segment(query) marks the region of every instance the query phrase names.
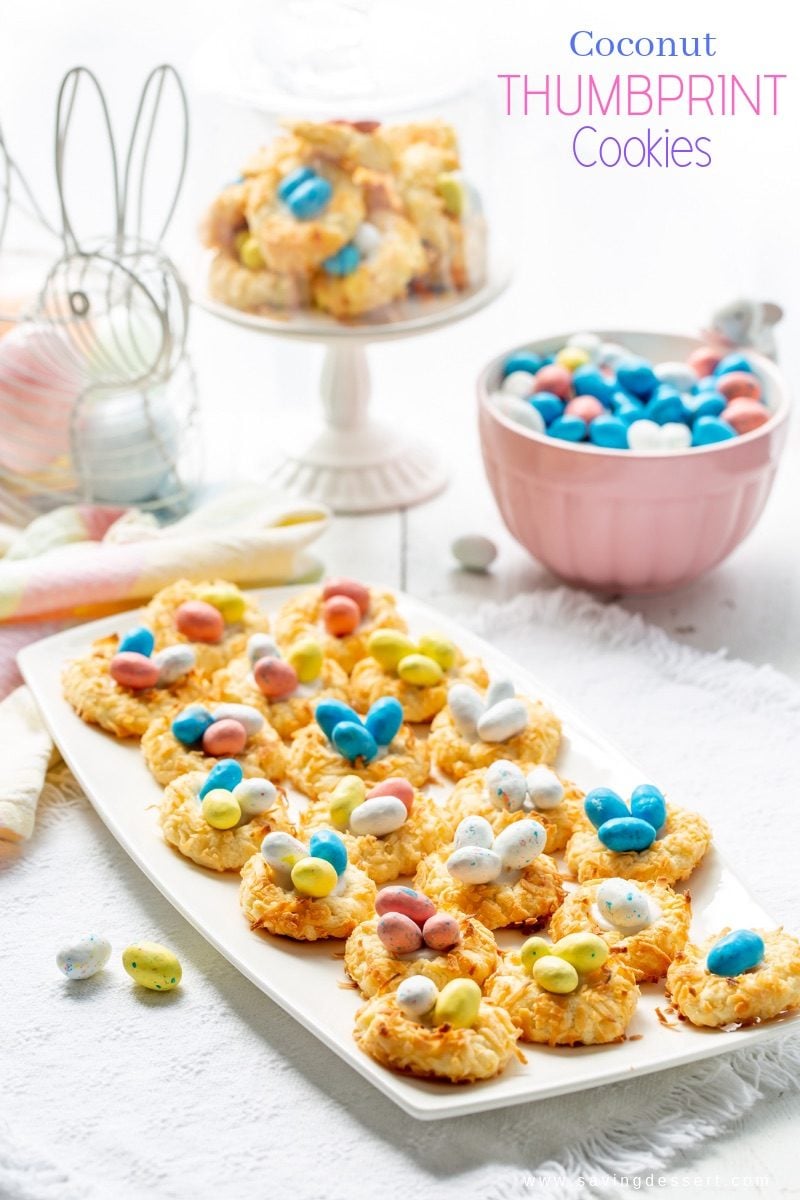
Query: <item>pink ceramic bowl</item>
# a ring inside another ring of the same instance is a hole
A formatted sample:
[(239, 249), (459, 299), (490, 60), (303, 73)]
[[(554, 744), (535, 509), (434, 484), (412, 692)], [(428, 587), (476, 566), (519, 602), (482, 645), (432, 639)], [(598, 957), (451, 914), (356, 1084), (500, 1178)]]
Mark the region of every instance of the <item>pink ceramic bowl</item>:
[[(499, 412), (488, 396), (499, 387), (506, 351), (485, 368), (478, 379), (479, 419), (483, 459), (492, 490), (509, 531), (532, 555), (572, 585), (634, 594), (667, 590), (689, 582), (723, 561), (753, 528), (765, 505), (787, 435), (789, 403), (783, 378), (771, 360), (751, 354), (773, 417), (757, 430), (726, 442), (676, 453), (641, 453), (608, 450), (586, 444), (569, 444), (523, 429)], [(689, 337), (653, 333), (606, 331), (600, 335), (654, 362), (685, 359), (701, 343)], [(545, 356), (556, 351), (569, 340), (563, 335), (530, 343), (527, 348)]]

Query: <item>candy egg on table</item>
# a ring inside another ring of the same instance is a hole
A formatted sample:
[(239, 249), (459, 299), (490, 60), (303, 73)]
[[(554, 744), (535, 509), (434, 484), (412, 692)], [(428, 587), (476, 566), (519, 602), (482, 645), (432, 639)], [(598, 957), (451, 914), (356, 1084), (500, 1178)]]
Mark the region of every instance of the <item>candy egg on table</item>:
[(122, 958), (124, 969), (135, 982), (146, 989), (156, 991), (171, 991), (180, 984), (182, 977), (182, 970), (178, 957), (169, 949), (155, 942), (143, 941), (128, 946), (123, 953)]
[(98, 973), (107, 964), (111, 951), (111, 946), (107, 939), (94, 934), (90, 934), (62, 946), (57, 952), (56, 960), (59, 970), (69, 979), (81, 980), (89, 978)]
[(496, 558), (498, 553), (495, 543), (488, 537), (478, 534), (464, 534), (454, 540), (451, 546), (451, 552), (458, 563), (466, 570), (480, 573), (487, 571)]

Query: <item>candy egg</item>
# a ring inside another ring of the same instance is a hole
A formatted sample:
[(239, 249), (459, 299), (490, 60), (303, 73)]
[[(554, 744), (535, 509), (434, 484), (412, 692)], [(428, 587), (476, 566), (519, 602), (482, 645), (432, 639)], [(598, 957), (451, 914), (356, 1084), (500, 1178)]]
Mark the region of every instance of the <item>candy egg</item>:
[(226, 719), (233, 719), (243, 726), (250, 737), (256, 734), (264, 727), (264, 718), (258, 710), (249, 705), (231, 702), (227, 702), (214, 705), (212, 711), (215, 721), (220, 721)]
[(382, 235), (376, 226), (369, 222), (362, 222), (356, 231), (353, 240), (363, 257), (368, 258), (375, 254), (382, 241)]
[(572, 992), (578, 987), (579, 979), (578, 972), (572, 964), (561, 958), (550, 953), (536, 959), (532, 968), (532, 976), (542, 989), (555, 994), (568, 994)]
[(607, 413), (596, 418), (589, 427), (589, 440), (594, 444), (604, 448), (615, 449), (628, 449), (628, 427), (625, 422), (618, 417)]
[[(592, 397), (601, 403), (600, 413), (604, 407), (609, 405), (615, 390), (615, 384), (595, 365), (585, 365), (574, 372), (572, 381), (576, 397)], [(572, 402), (566, 411), (570, 411)], [(579, 410), (576, 415), (583, 415)]]
[(177, 628), (188, 640), (210, 644), (220, 643), (224, 635), (224, 619), (219, 610), (207, 602), (199, 600), (185, 601), (176, 609), (175, 618)]
[(323, 654), (321, 646), (315, 639), (307, 637), (298, 640), (292, 645), (287, 654), (287, 660), (294, 670), (300, 683), (309, 684), (313, 682), (319, 677), (323, 664)]
[(658, 380), (651, 366), (646, 360), (639, 358), (629, 358), (618, 363), (616, 371), (618, 384), (627, 392), (639, 398), (648, 398), (658, 385)]
[(628, 351), (621, 344), (612, 342), (602, 342), (596, 354), (596, 360), (600, 366), (616, 370), (617, 365), (626, 358), (628, 357)]
[(688, 419), (692, 422), (702, 416), (720, 416), (726, 408), (726, 400), (716, 392), (703, 391), (692, 397), (686, 397), (684, 402), (687, 409)]
[(544, 433), (546, 428), (545, 421), (538, 409), (530, 402), (515, 395), (502, 392), (493, 395), (498, 407), (503, 414), (515, 423), (536, 433)]
[(583, 441), (586, 437), (588, 432), (588, 427), (586, 422), (578, 416), (565, 414), (552, 422), (548, 428), (548, 432), (550, 436), (557, 439), (575, 443)]
[(541, 824), (533, 820), (524, 819), (508, 826), (498, 834), (494, 841), (493, 851), (500, 856), (504, 869), (513, 870), (521, 870), (528, 866), (543, 851), (546, 841), (546, 832)]
[(539, 413), (546, 426), (550, 425), (564, 414), (565, 403), (557, 396), (549, 392), (540, 392), (535, 394), (530, 401), (531, 406)]
[(598, 356), (601, 346), (601, 338), (596, 334), (586, 331), (581, 331), (570, 336), (567, 343), (568, 347), (576, 347), (582, 350), (593, 360)]
[(471, 740), (477, 736), (477, 725), (484, 712), (484, 704), (482, 698), (474, 688), (469, 685), (457, 683), (451, 686), (448, 691), (448, 703), (453, 721), (460, 734), (466, 738)]
[(653, 369), (654, 374), (659, 383), (663, 383), (671, 386), (681, 393), (689, 392), (697, 381), (697, 373), (689, 364), (675, 361), (668, 361), (655, 365)]
[(494, 807), (501, 811), (516, 812), (522, 809), (528, 794), (528, 784), (522, 771), (516, 763), (500, 759), (492, 763), (487, 770), (485, 780), (486, 793)]
[(584, 799), (584, 812), (596, 829), (613, 818), (624, 818), (630, 815), (628, 808), (620, 796), (609, 788), (602, 787), (591, 790)]
[(459, 822), (454, 835), (454, 846), (458, 849), (466, 846), (471, 847), (476, 846), (491, 849), (494, 842), (494, 834), (491, 824), (483, 817), (476, 814), (465, 817)]
[(323, 270), (330, 276), (342, 278), (352, 274), (358, 268), (362, 257), (360, 249), (353, 241), (341, 247), (338, 251), (324, 259), (322, 265)]
[(361, 723), (361, 719), (351, 707), (342, 701), (335, 699), (326, 699), (319, 702), (314, 710), (315, 720), (329, 740), (331, 740), (334, 728), (341, 722), (352, 722), (357, 724)]
[(646, 417), (662, 426), (666, 426), (683, 422), (688, 414), (679, 393), (660, 384), (655, 393), (646, 406)]
[(315, 174), (312, 178), (304, 180), (291, 189), (284, 200), (294, 217), (299, 220), (307, 220), (312, 219), (318, 215), (326, 208), (333, 194), (332, 186), (328, 180)]
[(263, 657), (256, 662), (253, 667), (253, 676), (257, 686), (264, 696), (273, 701), (284, 699), (292, 694), (298, 686), (298, 677), (294, 667), (282, 659), (274, 657)]
[(338, 752), (351, 763), (360, 758), (369, 763), (377, 756), (378, 746), (371, 732), (363, 724), (347, 721), (337, 723), (332, 736), (332, 743)]
[(424, 894), (411, 888), (400, 885), (394, 885), (383, 888), (378, 894), (375, 904), (376, 913), (381, 916), (389, 912), (395, 912), (402, 913), (421, 927), (432, 917), (436, 914), (436, 908), (432, 901)]
[(455, 979), (447, 983), (439, 992), (433, 1012), (433, 1020), (438, 1025), (446, 1024), (453, 1028), (471, 1028), (478, 1016), (481, 1002), (481, 990), (477, 983), (470, 979)]
[(413, 654), (415, 649), (413, 642), (403, 632), (392, 629), (380, 629), (373, 632), (370, 636), (367, 644), (370, 655), (375, 658), (382, 668), (387, 671), (394, 671), (401, 660), (407, 656)]
[(701, 347), (690, 354), (687, 361), (699, 377), (710, 375), (713, 372), (720, 361), (721, 356), (716, 350), (710, 347)]
[(210, 585), (199, 592), (200, 599), (218, 610), (226, 623), (235, 623), (241, 621), (244, 616), (246, 609), (245, 599), (238, 587), (228, 584), (221, 583)]
[(239, 823), (242, 815), (241, 809), (233, 793), (227, 790), (215, 789), (206, 794), (202, 802), (202, 816), (210, 826), (219, 830), (231, 829)]
[(399, 701), (393, 697), (384, 697), (372, 705), (365, 719), (364, 724), (379, 746), (389, 746), (401, 728), (403, 720), (403, 709)]
[(532, 375), (536, 374), (543, 364), (541, 356), (531, 351), (522, 350), (514, 353), (505, 360), (503, 367), (503, 373), (504, 377), (519, 371), (527, 372)]
[(446, 864), (448, 872), (461, 883), (472, 885), (489, 883), (495, 880), (502, 870), (502, 861), (495, 850), (475, 845), (466, 845), (454, 851), (449, 857)]
[(369, 835), (380, 837), (390, 834), (403, 826), (408, 818), (408, 810), (402, 801), (392, 796), (382, 796), (367, 800), (352, 811), (350, 817), (350, 831), (357, 836)]
[(467, 189), (462, 178), (457, 173), (443, 172), (436, 178), (436, 188), (437, 192), (444, 202), (445, 210), (452, 216), (461, 217), (467, 203)]
[(402, 658), (397, 666), (397, 673), (400, 679), (409, 684), (421, 687), (428, 687), (433, 686), (441, 682), (443, 678), (443, 669), (436, 660), (423, 654), (413, 653)]
[(496, 545), (490, 538), (477, 534), (465, 534), (455, 539), (451, 545), (451, 552), (456, 560), (465, 570), (477, 572), (486, 572), (496, 558), (498, 553)]
[(572, 378), (570, 371), (560, 364), (544, 365), (537, 373), (534, 382), (534, 392), (547, 392), (565, 401), (570, 399), (573, 393)]
[(422, 931), (425, 945), (434, 950), (441, 952), (448, 952), (460, 943), (460, 931), (457, 919), (449, 913), (437, 913), (426, 921)]
[(315, 173), (310, 167), (299, 167), (283, 178), (279, 183), (277, 187), (277, 191), (278, 197), (285, 202), (291, 192), (301, 184), (307, 182), (315, 177)]
[(276, 642), (270, 635), (263, 633), (255, 633), (248, 638), (247, 647), (247, 656), (252, 666), (260, 659), (266, 657), (280, 657), (280, 652)]
[(515, 699), (504, 699), (487, 710), (478, 721), (477, 732), (482, 741), (490, 743), (504, 742), (521, 733), (528, 726), (528, 712), (522, 701)]
[(718, 940), (711, 949), (706, 960), (706, 965), (709, 972), (721, 976), (731, 977), (739, 975), (758, 966), (763, 960), (765, 952), (765, 945), (761, 936), (752, 930), (740, 929), (731, 932)]
[(580, 972), (590, 972), (599, 968), (606, 962), (609, 956), (609, 948), (603, 938), (589, 931), (572, 933), (561, 938), (552, 948), (552, 954), (562, 958), (573, 966)]
[(249, 270), (259, 270), (263, 269), (265, 265), (260, 245), (256, 238), (252, 236), (245, 236), (240, 241), (237, 239), (236, 247), (240, 263)]
[(287, 881), (292, 868), (300, 861), (307, 857), (308, 852), (306, 846), (295, 837), (285, 832), (276, 832), (266, 835), (261, 844), (261, 854), (266, 863), (283, 879)]
[(420, 638), (418, 646), (419, 653), (436, 661), (443, 671), (449, 671), (455, 666), (459, 651), (453, 642), (437, 634), (426, 634)]
[(670, 421), (663, 424), (661, 432), (661, 448), (670, 451), (680, 451), (688, 448), (691, 444), (691, 432), (687, 425), (683, 423)]
[(291, 881), (297, 892), (303, 895), (319, 899), (326, 897), (332, 893), (336, 886), (338, 878), (336, 870), (330, 862), (325, 859), (308, 856), (298, 860), (291, 869)]
[(652, 915), (649, 899), (635, 884), (630, 881), (618, 878), (610, 878), (602, 881), (597, 890), (596, 903), (600, 915), (616, 928), (626, 932), (634, 932), (646, 927), (651, 923)]
[(651, 452), (657, 452), (663, 449), (662, 442), (661, 428), (658, 423), (649, 419), (637, 419), (628, 426), (628, 443), (631, 451), (644, 453)]
[(247, 740), (247, 732), (244, 726), (238, 721), (228, 718), (216, 721), (205, 730), (202, 739), (202, 746), (205, 753), (214, 757), (230, 756), (238, 754), (244, 750)]
[(242, 819), (248, 820), (267, 812), (277, 803), (278, 793), (275, 785), (267, 779), (248, 778), (240, 781), (233, 789), (233, 796), (239, 805)]
[(651, 784), (643, 784), (634, 789), (631, 795), (630, 804), (630, 811), (632, 816), (648, 822), (658, 833), (667, 821), (667, 808), (664, 796), (656, 786)]
[(362, 617), (367, 615), (370, 605), (370, 596), (368, 588), (358, 581), (345, 577), (328, 580), (323, 589), (323, 601), (336, 596), (345, 596), (355, 602)]
[(761, 386), (757, 378), (749, 372), (738, 372), (734, 371), (718, 377), (716, 385), (719, 392), (726, 400), (732, 400), (740, 398), (747, 398), (757, 401), (761, 399)]
[(336, 872), (337, 876), (341, 876), (346, 870), (348, 862), (348, 853), (344, 842), (338, 834), (329, 830), (318, 830), (311, 835), (309, 843), (309, 852), (311, 857), (324, 859), (330, 863)]
[(567, 404), (565, 411), (565, 417), (578, 417), (588, 425), (597, 418), (605, 414), (605, 408), (599, 400), (592, 396), (585, 395), (576, 397)]
[(590, 356), (582, 348), (575, 346), (568, 345), (559, 350), (556, 356), (556, 363), (561, 366), (565, 367), (568, 371), (573, 372), (582, 367), (586, 366), (590, 361)]
[(526, 782), (529, 800), (537, 810), (546, 811), (556, 808), (561, 802), (564, 796), (564, 787), (556, 774), (548, 767), (541, 765), (534, 768), (527, 776)]
[(534, 376), (526, 371), (514, 371), (504, 377), (501, 387), (502, 393), (508, 393), (518, 398), (525, 399), (534, 391)]
[(404, 804), (409, 814), (412, 809), (415, 797), (414, 787), (406, 780), (399, 777), (391, 777), (373, 787), (367, 794), (367, 799), (383, 796), (394, 796)]
[(340, 831), (345, 831), (349, 828), (351, 812), (358, 806), (363, 803), (366, 797), (366, 786), (360, 777), (353, 775), (347, 775), (339, 781), (331, 794), (329, 805), (329, 813), (332, 824)]
[(116, 654), (111, 660), (109, 666), (109, 672), (114, 681), (121, 686), (136, 690), (143, 690), (157, 686), (159, 678), (159, 666), (154, 660), (140, 653), (131, 651), (127, 651)]
[(745, 373), (752, 374), (753, 370), (752, 365), (747, 357), (736, 350), (720, 359), (712, 372), (717, 376), (733, 373)]
[(505, 677), (501, 677), (492, 680), (487, 691), (485, 707), (487, 709), (493, 706), (503, 700), (515, 698), (516, 690), (513, 681)]
[(692, 445), (696, 447), (711, 445), (734, 438), (736, 434), (735, 429), (720, 417), (704, 416), (695, 420), (692, 432)]
[(153, 661), (158, 667), (159, 672), (157, 686), (164, 687), (171, 685), (194, 669), (196, 662), (196, 655), (191, 646), (186, 644), (177, 644), (166, 648), (153, 655)]
[(215, 789), (225, 789), (232, 792), (243, 780), (243, 771), (241, 766), (235, 759), (222, 759), (210, 770), (198, 793), (199, 799), (202, 800), (207, 794)]
[(122, 958), (124, 969), (136, 983), (150, 990), (159, 991), (170, 991), (181, 983), (182, 969), (178, 958), (172, 951), (160, 944), (145, 941), (128, 946), (123, 953)]
[(405, 978), (397, 988), (395, 995), (398, 1006), (405, 1015), (413, 1020), (423, 1017), (434, 1008), (439, 994), (435, 982), (422, 974)]
[(527, 939), (523, 944), (519, 952), (520, 963), (529, 974), (532, 973), (533, 965), (539, 958), (552, 953), (552, 946), (543, 938), (539, 936), (534, 936)]
[(764, 424), (770, 419), (770, 413), (761, 403), (755, 400), (744, 398), (735, 398), (725, 408), (721, 417), (740, 435), (750, 432)]
[(631, 816), (610, 819), (600, 826), (598, 830), (598, 837), (602, 844), (612, 851), (620, 853), (633, 851), (641, 852), (647, 849), (655, 840), (656, 832), (648, 822)]
[(152, 631), (145, 626), (137, 626), (127, 632), (120, 640), (118, 648), (119, 653), (128, 651), (135, 652), (149, 658), (153, 652), (155, 641)]
[(355, 601), (344, 595), (335, 595), (324, 601), (322, 607), (322, 618), (327, 632), (336, 637), (342, 637), (352, 634), (357, 628), (361, 619), (361, 613)]
[(394, 911), (390, 911), (379, 917), (376, 927), (376, 933), (386, 950), (392, 955), (397, 957), (418, 951), (423, 946), (423, 936), (419, 925), (402, 913)]
[(102, 969), (108, 961), (111, 951), (111, 945), (106, 939), (95, 935), (88, 935), (64, 946), (57, 951), (56, 960), (59, 970), (69, 979), (83, 979), (90, 978)]

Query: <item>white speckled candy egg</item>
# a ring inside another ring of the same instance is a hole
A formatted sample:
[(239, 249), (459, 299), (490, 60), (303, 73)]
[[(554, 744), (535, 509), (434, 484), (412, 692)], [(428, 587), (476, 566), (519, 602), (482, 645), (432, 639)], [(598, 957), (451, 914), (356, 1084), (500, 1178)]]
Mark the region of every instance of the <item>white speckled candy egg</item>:
[(166, 648), (153, 655), (152, 660), (159, 668), (159, 674), (156, 687), (168, 687), (187, 674), (196, 666), (196, 656), (192, 647), (186, 644), (177, 644)]
[(528, 784), (522, 771), (516, 763), (501, 759), (491, 764), (486, 772), (485, 785), (488, 798), (494, 807), (500, 811), (517, 812), (523, 808), (528, 791)]
[(691, 445), (692, 435), (690, 428), (681, 422), (667, 422), (661, 428), (661, 449), (678, 452), (686, 449)]
[(675, 361), (669, 361), (653, 365), (653, 371), (659, 382), (675, 388), (682, 393), (689, 392), (697, 381), (697, 374), (688, 363)]
[(494, 834), (490, 823), (484, 818), (479, 815), (470, 815), (461, 820), (455, 832), (454, 844), (457, 849), (466, 846), (478, 846), (488, 849), (492, 848), (494, 840)]
[(521, 370), (512, 372), (503, 379), (501, 387), (501, 392), (524, 399), (531, 395), (534, 390), (535, 377), (530, 372)]
[(516, 691), (513, 681), (508, 678), (499, 678), (491, 681), (486, 696), (486, 710), (503, 700), (508, 699), (514, 699)]
[(646, 927), (651, 923), (652, 915), (649, 899), (633, 882), (619, 878), (610, 878), (603, 881), (598, 888), (596, 896), (597, 907), (601, 916), (617, 929), (627, 932), (632, 932)]
[(275, 805), (278, 795), (275, 785), (267, 779), (247, 778), (240, 781), (233, 790), (233, 795), (239, 805), (244, 823), (259, 815), (268, 811)]
[(362, 257), (367, 258), (376, 252), (382, 241), (382, 235), (376, 226), (368, 222), (362, 222), (356, 231), (353, 240)]
[(418, 1019), (432, 1010), (438, 997), (438, 989), (433, 980), (423, 975), (407, 977), (400, 984), (395, 993), (398, 1006), (405, 1015), (412, 1019)]
[(289, 877), (292, 869), (297, 862), (308, 856), (308, 848), (295, 837), (285, 832), (275, 831), (267, 835), (263, 840), (261, 846), (261, 854), (265, 861), (278, 875), (284, 884)]
[(504, 869), (521, 870), (530, 864), (543, 851), (546, 841), (546, 832), (541, 824), (533, 820), (524, 819), (507, 826), (495, 839), (493, 849), (500, 856)]
[(402, 827), (408, 818), (408, 809), (402, 801), (393, 796), (386, 795), (367, 799), (351, 811), (349, 824), (350, 831), (357, 836), (370, 835), (377, 837), (385, 836)]
[(521, 733), (528, 726), (528, 713), (524, 704), (518, 699), (505, 699), (487, 709), (478, 722), (477, 731), (482, 741), (490, 743), (502, 743)]
[(495, 394), (495, 400), (500, 411), (512, 421), (537, 433), (544, 433), (546, 428), (544, 420), (540, 412), (527, 401), (514, 394), (500, 392)]
[(94, 935), (88, 935), (58, 949), (56, 960), (59, 970), (69, 979), (84, 979), (92, 977), (106, 965), (111, 953), (111, 945), (105, 938)]
[(245, 728), (248, 737), (257, 734), (264, 726), (264, 717), (258, 710), (249, 705), (230, 702), (214, 705), (211, 710), (216, 722), (227, 718), (235, 720)]
[(564, 788), (555, 772), (543, 765), (534, 768), (527, 776), (527, 788), (530, 801), (534, 808), (541, 811), (546, 811), (557, 807), (561, 802), (564, 796)]
[(463, 568), (470, 571), (481, 572), (486, 571), (496, 558), (498, 553), (495, 543), (488, 537), (478, 534), (465, 534), (454, 540), (451, 547), (452, 554)]
[(270, 635), (263, 633), (255, 633), (248, 638), (247, 647), (247, 653), (249, 661), (253, 665), (262, 658), (269, 657), (280, 657), (280, 652), (275, 641)]
[(448, 703), (454, 723), (459, 733), (464, 737), (471, 740), (476, 736), (478, 723), (484, 712), (484, 705), (481, 697), (475, 689), (466, 684), (457, 683), (451, 686), (448, 691)]
[(479, 846), (469, 845), (455, 850), (447, 860), (447, 869), (452, 877), (465, 884), (482, 884), (494, 881), (502, 870), (502, 860), (494, 850)]

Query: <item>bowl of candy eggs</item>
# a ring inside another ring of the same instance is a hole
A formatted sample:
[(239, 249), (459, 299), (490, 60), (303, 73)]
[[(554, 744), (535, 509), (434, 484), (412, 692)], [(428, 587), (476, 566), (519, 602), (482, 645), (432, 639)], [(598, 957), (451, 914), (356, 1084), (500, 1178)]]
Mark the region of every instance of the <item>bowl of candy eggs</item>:
[(530, 553), (560, 577), (577, 586), (628, 593), (660, 592), (686, 584), (723, 561), (752, 529), (764, 508), (786, 439), (789, 405), (784, 379), (772, 361), (750, 349), (727, 352), (683, 335), (615, 331), (546, 338), (506, 352), (487, 364), (478, 381), (480, 435), (484, 463), (494, 496), (510, 532)]

